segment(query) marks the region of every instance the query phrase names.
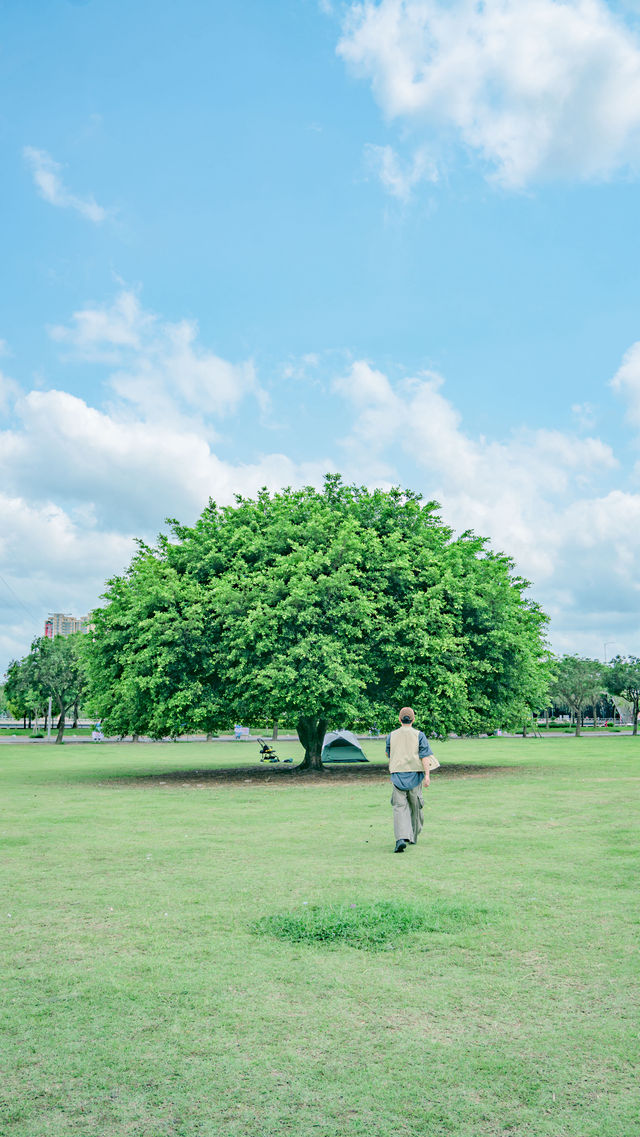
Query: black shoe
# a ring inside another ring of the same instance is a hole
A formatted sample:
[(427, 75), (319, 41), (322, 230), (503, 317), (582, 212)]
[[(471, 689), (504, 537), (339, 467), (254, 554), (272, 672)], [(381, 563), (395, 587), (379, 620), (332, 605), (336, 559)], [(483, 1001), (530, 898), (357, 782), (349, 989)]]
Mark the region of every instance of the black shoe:
[(404, 852), (406, 848), (406, 842), (403, 840), (398, 840), (396, 843), (394, 852), (399, 853)]

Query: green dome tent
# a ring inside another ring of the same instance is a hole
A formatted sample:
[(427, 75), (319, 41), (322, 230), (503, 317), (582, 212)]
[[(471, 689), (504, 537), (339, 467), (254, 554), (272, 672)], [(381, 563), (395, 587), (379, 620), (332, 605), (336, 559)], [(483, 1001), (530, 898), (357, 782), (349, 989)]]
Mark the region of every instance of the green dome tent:
[(356, 736), (347, 730), (325, 733), (321, 756), (323, 764), (338, 762), (342, 763), (349, 762), (364, 762), (368, 761)]

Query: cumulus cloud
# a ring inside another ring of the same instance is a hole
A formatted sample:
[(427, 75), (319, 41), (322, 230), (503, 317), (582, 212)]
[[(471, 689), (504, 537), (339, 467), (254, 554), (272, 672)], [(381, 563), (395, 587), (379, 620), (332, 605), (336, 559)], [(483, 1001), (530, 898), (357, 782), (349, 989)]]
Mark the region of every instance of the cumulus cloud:
[(221, 415), (233, 410), (248, 393), (252, 393), (264, 409), (268, 398), (258, 383), (252, 360), (232, 364), (198, 344), (198, 324), (193, 320), (165, 321), (143, 308), (136, 292), (123, 288), (110, 304), (88, 306), (75, 312), (69, 325), (57, 325), (49, 328), (52, 339), (63, 347), (67, 359), (111, 365), (109, 385), (120, 401), (134, 407), (145, 418), (174, 421), (176, 415), (184, 412), (201, 418), (210, 415)]
[(583, 430), (589, 430), (593, 429), (596, 423), (597, 413), (597, 408), (589, 402), (573, 404), (571, 410), (575, 421), (579, 428)]
[(108, 217), (108, 211), (97, 203), (92, 195), (81, 197), (70, 191), (65, 185), (61, 177), (62, 166), (45, 151), (28, 146), (23, 149), (23, 155), (32, 173), (34, 182), (41, 197), (50, 204), (62, 208), (71, 208), (93, 223), (101, 223)]
[(10, 410), (20, 394), (20, 389), (17, 383), (0, 370), (0, 411), (6, 414)]
[(101, 526), (137, 534), (153, 532), (167, 514), (191, 519), (203, 508), (210, 495), (219, 502), (231, 502), (235, 492), (251, 494), (264, 485), (274, 488), (303, 480), (319, 481), (326, 469), (326, 462), (297, 465), (284, 454), (270, 454), (251, 462), (229, 463), (217, 457), (203, 433), (180, 424), (153, 423), (140, 418), (120, 419), (109, 412), (92, 407), (83, 400), (64, 391), (31, 391), (17, 407), (22, 422), (18, 428), (0, 435), (2, 479), (34, 498), (45, 483), (54, 500), (80, 505), (90, 502)]
[(89, 306), (73, 313), (70, 325), (55, 325), (49, 328), (49, 333), (54, 340), (67, 347), (71, 353), (71, 357), (81, 361), (93, 362), (116, 363), (122, 359), (122, 349), (140, 350), (142, 340), (155, 323), (155, 318), (142, 309), (138, 296), (131, 290), (123, 289), (116, 297), (112, 303), (99, 306)]
[(75, 515), (51, 501), (38, 504), (23, 496), (0, 491), (0, 511), (4, 520), (0, 544), (0, 678), (10, 659), (24, 656), (34, 635), (43, 634), (44, 620), (50, 611), (68, 611), (80, 616), (96, 605), (107, 577), (125, 566), (134, 551), (134, 540), (120, 532), (96, 526), (89, 511), (84, 510)]
[(423, 181), (436, 182), (438, 177), (437, 169), (424, 148), (418, 148), (409, 162), (405, 164), (390, 145), (381, 146), (367, 143), (365, 147), (365, 155), (369, 166), (378, 177), (387, 192), (404, 203), (408, 202), (415, 187)]
[(385, 115), (436, 137), (450, 134), (482, 159), (491, 175), (506, 187), (518, 189), (542, 178), (607, 178), (620, 169), (637, 166), (640, 155), (640, 44), (629, 26), (601, 0), (483, 0), (366, 0), (349, 6), (337, 52), (357, 74), (368, 80)]
[(473, 437), (464, 430), (460, 413), (446, 396), (442, 377), (430, 372), (393, 384), (388, 376), (361, 359), (334, 382), (334, 390), (352, 407), (353, 427), (344, 442), (346, 463), (372, 482), (398, 480), (394, 473), (408, 461), (422, 472), (417, 477), (426, 495), (442, 503), (444, 519), (458, 531), (472, 529), (515, 558), (519, 572), (534, 582), (534, 594), (552, 616), (554, 643), (562, 650), (575, 650), (578, 642), (593, 654), (601, 638), (614, 634), (630, 651), (640, 634), (637, 616), (639, 586), (636, 567), (640, 553), (640, 494), (602, 488), (619, 467), (611, 447), (599, 439), (557, 430), (515, 430), (503, 441)]
[(629, 349), (624, 356), (620, 367), (611, 381), (611, 386), (627, 403), (629, 421), (636, 426), (640, 426), (640, 342), (636, 342)]

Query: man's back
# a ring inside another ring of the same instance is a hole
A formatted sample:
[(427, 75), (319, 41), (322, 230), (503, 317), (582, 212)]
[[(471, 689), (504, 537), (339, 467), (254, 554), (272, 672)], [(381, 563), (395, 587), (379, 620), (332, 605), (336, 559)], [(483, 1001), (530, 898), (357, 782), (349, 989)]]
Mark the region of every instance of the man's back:
[(422, 771), (422, 764), (419, 757), (420, 743), (420, 732), (408, 724), (403, 724), (389, 735), (390, 764), (389, 768), (391, 773), (406, 771)]

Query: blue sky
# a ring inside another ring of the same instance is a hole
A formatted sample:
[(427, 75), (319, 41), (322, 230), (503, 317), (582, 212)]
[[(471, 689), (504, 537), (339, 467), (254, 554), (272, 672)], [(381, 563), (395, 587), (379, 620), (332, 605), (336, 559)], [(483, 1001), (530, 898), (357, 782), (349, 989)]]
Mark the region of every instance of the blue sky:
[(551, 617), (550, 638), (557, 651), (640, 653), (637, 566), (640, 543), (640, 275), (639, 270), (640, 4), (595, 0), (389, 0), (360, 4), (307, 0), (236, 1), (0, 0), (0, 110), (2, 262), (0, 298), (0, 667), (25, 652), (49, 610), (84, 612), (96, 603), (106, 577), (127, 565), (134, 536), (154, 537), (167, 514), (193, 521), (209, 495), (222, 502), (260, 487), (319, 482), (328, 469), (370, 485), (402, 483), (442, 502), (443, 516), (457, 529), (474, 528), (512, 555)]

